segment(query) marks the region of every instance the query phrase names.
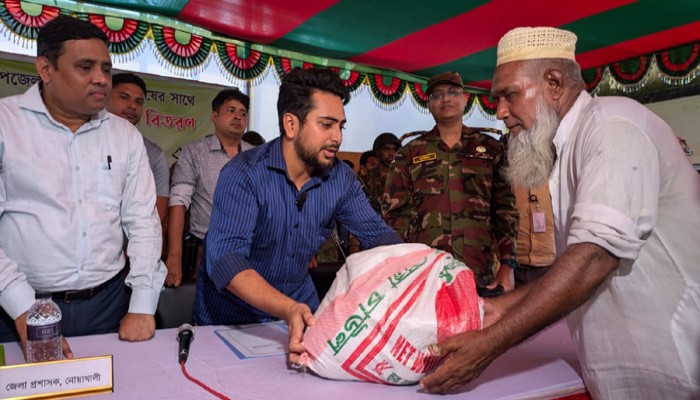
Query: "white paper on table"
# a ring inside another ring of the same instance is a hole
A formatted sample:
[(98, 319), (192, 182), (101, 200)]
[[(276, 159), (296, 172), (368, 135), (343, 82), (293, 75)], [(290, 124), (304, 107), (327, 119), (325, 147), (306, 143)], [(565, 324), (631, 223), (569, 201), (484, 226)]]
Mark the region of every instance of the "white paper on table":
[(216, 330), (215, 332), (234, 353), (241, 359), (264, 357), (286, 354), (288, 351), (289, 339), (289, 335), (286, 323), (282, 321), (275, 321), (266, 323), (247, 325), (239, 325), (233, 326), (228, 329)]

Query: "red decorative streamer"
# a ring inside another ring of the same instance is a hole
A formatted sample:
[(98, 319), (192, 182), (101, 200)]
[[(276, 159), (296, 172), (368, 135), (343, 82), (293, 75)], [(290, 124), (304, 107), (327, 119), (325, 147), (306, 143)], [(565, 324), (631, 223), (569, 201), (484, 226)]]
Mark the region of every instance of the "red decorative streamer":
[(697, 59), (700, 53), (700, 44), (697, 43), (693, 45), (689, 58), (684, 62), (680, 64), (675, 64), (670, 60), (669, 55), (669, 51), (664, 51), (660, 53), (662, 62), (664, 67), (670, 71), (677, 72), (683, 72), (687, 71), (690, 67)]
[(388, 86), (384, 84), (383, 80), (383, 76), (379, 74), (373, 74), (374, 78), (375, 84), (378, 90), (383, 94), (387, 96), (391, 96), (395, 94), (399, 88), (401, 83), (400, 79), (395, 77), (391, 78), (391, 84)]
[(101, 15), (90, 14), (89, 17), (90, 22), (97, 26), (106, 33), (111, 43), (121, 43), (131, 38), (136, 32), (140, 22), (132, 19), (123, 19), (123, 24), (121, 29), (117, 30), (113, 30), (106, 25), (105, 16)]
[(497, 102), (495, 101), (491, 101), (490, 96), (491, 95), (486, 94), (482, 94), (480, 98), (481, 102), (482, 105), (486, 108), (490, 110), (495, 110), (497, 107)]
[(200, 50), (203, 40), (202, 36), (191, 34), (190, 43), (185, 45), (181, 44), (176, 40), (175, 35), (176, 30), (174, 28), (163, 26), (162, 29), (164, 40), (169, 49), (179, 56), (188, 58), (193, 56)]
[[(342, 80), (345, 87), (354, 87), (358, 82), (362, 75), (359, 72), (355, 71), (350, 71), (350, 75), (348, 79), (343, 79), (341, 76), (341, 80)], [(340, 68), (336, 67), (329, 68), (340, 75)]]
[(415, 92), (419, 99), (425, 102), (429, 101), (428, 100), (428, 97), (423, 90), (423, 85), (420, 83), (415, 82), (411, 84)]
[[(292, 65), (292, 60), (288, 58), (282, 57), (280, 59), (280, 64), (285, 74), (291, 72), (294, 67)], [(314, 67), (313, 64), (307, 62), (303, 62), (302, 68), (305, 69), (309, 69)]]
[(248, 70), (256, 66), (262, 56), (260, 52), (252, 50), (249, 53), (248, 57), (246, 58), (239, 57), (237, 53), (237, 45), (230, 43), (225, 43), (225, 49), (226, 53), (231, 60), (235, 66), (244, 70)]
[(21, 6), (21, 0), (5, 0), (5, 6), (12, 17), (16, 19), (20, 23), (25, 26), (33, 28), (39, 28), (45, 25), (45, 24), (58, 16), (60, 11), (59, 8), (45, 5), (42, 5), (42, 12), (37, 16), (32, 16), (25, 13)]
[(586, 84), (586, 91), (590, 91), (597, 87), (597, 86), (600, 82), (602, 80), (603, 72), (603, 68), (601, 67), (597, 67), (593, 70), (595, 70), (595, 75), (592, 81), (591, 82)]
[(640, 64), (638, 69), (634, 73), (628, 74), (623, 72), (619, 62), (613, 63), (612, 67), (616, 74), (621, 78), (627, 81), (636, 81), (640, 79), (644, 74), (646, 70), (649, 60), (648, 56), (643, 56), (639, 57)]

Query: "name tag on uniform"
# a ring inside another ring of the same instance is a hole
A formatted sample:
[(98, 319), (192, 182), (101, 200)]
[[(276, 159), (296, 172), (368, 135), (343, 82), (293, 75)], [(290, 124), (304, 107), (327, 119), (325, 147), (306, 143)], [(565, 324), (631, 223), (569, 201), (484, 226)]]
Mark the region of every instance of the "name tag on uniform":
[(535, 211), (532, 215), (532, 222), (533, 232), (538, 233), (542, 233), (546, 232), (545, 213), (541, 211)]
[(412, 162), (413, 160), (413, 164), (434, 160), (437, 158), (436, 153), (431, 153), (423, 155), (414, 157), (413, 156)]

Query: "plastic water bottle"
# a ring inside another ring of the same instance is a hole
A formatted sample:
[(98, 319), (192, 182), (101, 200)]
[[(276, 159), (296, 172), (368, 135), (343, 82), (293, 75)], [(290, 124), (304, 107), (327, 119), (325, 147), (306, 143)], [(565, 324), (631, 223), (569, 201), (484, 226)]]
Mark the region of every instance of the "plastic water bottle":
[(62, 314), (60, 309), (55, 302), (52, 301), (49, 293), (42, 294), (36, 293), (36, 301), (29, 310), (27, 314), (27, 361), (31, 363), (58, 360), (63, 359), (62, 344), (62, 335), (61, 324)]

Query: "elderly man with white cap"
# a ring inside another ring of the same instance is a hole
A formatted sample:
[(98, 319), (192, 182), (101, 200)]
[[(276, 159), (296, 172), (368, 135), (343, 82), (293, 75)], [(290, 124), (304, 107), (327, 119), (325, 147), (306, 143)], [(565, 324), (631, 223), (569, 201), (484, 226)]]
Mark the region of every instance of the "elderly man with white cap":
[(671, 128), (637, 101), (618, 97), (590, 97), (585, 88), (574, 54), (576, 35), (556, 28), (517, 28), (507, 33), (499, 42), (492, 94), (498, 102), (497, 115), (511, 131), (509, 146), (509, 177), (514, 184), (532, 188), (548, 180), (553, 205), (558, 260), (540, 280), (492, 301), (502, 314), (498, 321), (482, 330), (461, 334), (430, 347), (434, 354), (448, 357), (441, 367), (421, 382), (427, 392), (447, 392), (475, 378), (500, 354), (568, 314), (568, 324), (580, 360), (585, 383), (594, 399), (700, 399), (700, 268), (698, 246), (700, 235), (700, 178), (683, 153)]

